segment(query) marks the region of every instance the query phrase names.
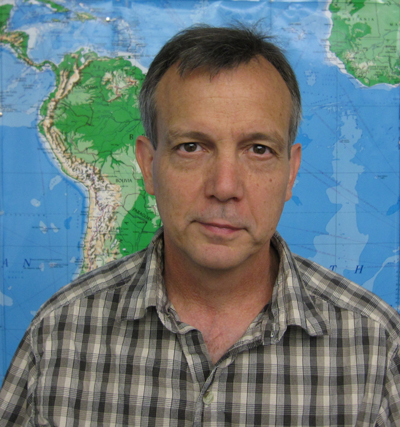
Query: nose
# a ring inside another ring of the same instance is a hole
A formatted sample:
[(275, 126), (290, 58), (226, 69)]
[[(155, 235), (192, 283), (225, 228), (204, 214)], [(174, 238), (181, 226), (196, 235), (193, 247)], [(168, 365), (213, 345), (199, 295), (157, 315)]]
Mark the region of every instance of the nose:
[(207, 172), (205, 189), (207, 197), (215, 198), (221, 202), (226, 202), (232, 200), (240, 200), (243, 196), (244, 191), (243, 182), (243, 172), (239, 160), (234, 156), (229, 157), (221, 155), (218, 155), (211, 164)]

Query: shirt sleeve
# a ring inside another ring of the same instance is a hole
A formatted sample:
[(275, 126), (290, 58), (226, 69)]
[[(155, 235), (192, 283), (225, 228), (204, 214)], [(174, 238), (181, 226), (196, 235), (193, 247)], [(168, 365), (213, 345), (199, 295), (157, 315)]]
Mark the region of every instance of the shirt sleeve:
[(382, 403), (377, 421), (376, 426), (400, 426), (400, 363), (399, 348), (397, 348), (388, 368), (383, 396)]
[(27, 426), (32, 412), (32, 393), (29, 391), (35, 388), (36, 374), (36, 366), (34, 354), (32, 350), (30, 333), (28, 329), (17, 350), (14, 356), (3, 383), (0, 393), (0, 427), (17, 426)]

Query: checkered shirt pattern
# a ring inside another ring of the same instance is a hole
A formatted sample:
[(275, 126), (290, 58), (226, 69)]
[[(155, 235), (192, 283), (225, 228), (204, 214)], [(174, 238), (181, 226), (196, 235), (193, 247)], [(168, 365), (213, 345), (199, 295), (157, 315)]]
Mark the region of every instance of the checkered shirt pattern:
[(400, 398), (399, 317), (396, 311), (367, 291), (332, 272), (291, 253), (278, 233), (272, 241), (280, 255), (280, 269), (270, 305), (252, 322), (245, 335), (213, 366), (200, 332), (181, 322), (167, 298), (162, 281), (162, 229), (147, 249), (82, 276), (59, 292), (41, 308), (25, 335), (11, 364), (0, 394), (0, 426), (303, 426), (400, 426)]

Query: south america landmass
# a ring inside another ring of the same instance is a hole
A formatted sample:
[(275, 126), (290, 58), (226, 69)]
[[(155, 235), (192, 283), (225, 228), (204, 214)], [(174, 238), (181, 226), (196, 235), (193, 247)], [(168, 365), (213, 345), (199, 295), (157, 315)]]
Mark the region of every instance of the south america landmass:
[[(85, 214), (86, 222), (86, 232), (83, 244), (83, 257), (80, 267), (80, 274), (99, 267), (110, 261), (144, 248), (150, 241), (155, 231), (161, 225), (154, 199), (145, 192), (142, 177), (135, 158), (134, 149), (136, 137), (143, 132), (138, 106), (138, 95), (144, 76), (141, 70), (123, 57), (112, 58), (100, 57), (94, 52), (82, 49), (74, 53), (67, 54), (59, 65), (46, 61), (37, 65), (29, 58), (27, 50), (28, 34), (21, 32), (7, 32), (6, 27), (13, 5), (0, 6), (0, 42), (10, 45), (20, 59), (39, 70), (49, 66), (56, 75), (55, 89), (44, 102), (40, 110), (39, 130), (65, 174), (84, 185), (89, 195), (88, 210)], [(56, 3), (50, 2), (53, 8)]]
[(48, 142), (66, 174), (83, 184), (89, 193), (89, 209), (87, 215), (87, 230), (83, 247), (84, 252), (82, 272), (88, 271), (101, 266), (112, 260), (139, 250), (147, 245), (155, 231), (160, 225), (154, 200), (145, 193), (141, 174), (135, 158), (134, 149), (136, 137), (144, 133), (141, 122), (138, 106), (138, 96), (144, 76), (141, 70), (126, 59), (98, 57), (94, 52), (81, 50), (75, 53), (66, 55), (56, 70), (56, 88), (44, 103), (41, 109), (42, 120), (38, 126)]

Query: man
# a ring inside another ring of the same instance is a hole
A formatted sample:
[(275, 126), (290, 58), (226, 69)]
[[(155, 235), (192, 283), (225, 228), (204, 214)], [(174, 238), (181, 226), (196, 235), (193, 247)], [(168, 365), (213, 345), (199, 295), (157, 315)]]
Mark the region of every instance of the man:
[(162, 425), (181, 426), (219, 425), (316, 426), (377, 426), (400, 425), (400, 399), (399, 318), (396, 312), (375, 296), (338, 275), (292, 253), (276, 230), (285, 201), (289, 200), (300, 162), (301, 147), (294, 142), (301, 113), (300, 96), (295, 76), (281, 52), (263, 36), (246, 29), (197, 27), (181, 32), (164, 46), (149, 69), (141, 94), (141, 112), (147, 134), (136, 140), (136, 153), (148, 193), (155, 194), (163, 225), (147, 249), (83, 276), (56, 294), (38, 313), (27, 332), (13, 360), (0, 395), (0, 425), (97, 426), (139, 426)]

